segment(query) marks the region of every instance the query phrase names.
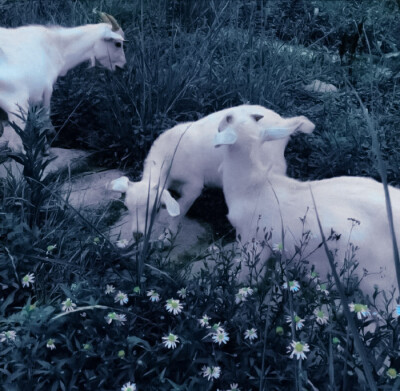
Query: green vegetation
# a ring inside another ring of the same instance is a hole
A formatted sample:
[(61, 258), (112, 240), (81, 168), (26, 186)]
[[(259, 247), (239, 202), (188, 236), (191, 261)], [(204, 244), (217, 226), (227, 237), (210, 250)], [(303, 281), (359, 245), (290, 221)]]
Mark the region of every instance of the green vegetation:
[[(347, 325), (333, 280), (320, 280), (305, 264), (292, 263), (279, 243), (269, 243), (275, 250), (263, 278), (256, 273), (260, 242), (247, 246), (240, 258), (250, 265), (249, 281), (239, 282), (238, 248), (215, 244), (199, 258), (205, 266), (193, 277), (187, 253), (178, 262), (147, 241), (121, 249), (109, 240), (104, 229), (118, 212), (83, 214), (60, 199), (61, 178), (43, 176), (48, 160), (41, 155), (50, 132), (45, 113), (39, 108), (31, 108), (23, 138), (26, 155), (10, 156), (24, 165), (24, 175), (20, 178), (9, 175), (0, 182), (0, 386), (5, 390), (120, 390), (131, 381), (140, 390), (235, 390), (288, 390), (369, 390), (361, 359)], [(170, 0), (0, 0), (0, 26), (17, 26), (31, 23), (73, 26), (98, 21), (93, 8), (113, 14), (127, 33), (126, 68), (115, 73), (83, 64), (58, 80), (52, 100), (51, 119), (57, 133), (53, 146), (93, 150), (92, 166), (123, 169), (134, 178), (139, 176), (144, 157), (156, 136), (178, 122), (194, 120), (217, 110), (242, 103), (262, 104), (284, 115), (305, 115), (317, 125), (312, 136), (295, 136), (287, 148), (288, 175), (305, 180), (345, 175), (380, 176), (370, 134), (354, 88), (374, 121), (389, 183), (400, 186), (400, 54), (399, 1), (245, 0), (184, 1)], [(399, 332), (398, 313), (376, 308), (357, 290), (351, 275), (362, 267), (352, 258), (340, 272), (372, 371), (372, 377), (378, 390), (400, 389)], [(334, 85), (340, 90), (335, 93), (316, 93), (303, 88), (317, 79)], [(215, 196), (211, 193), (205, 203), (208, 208)], [(393, 292), (385, 292), (389, 308)], [(374, 320), (379, 320), (379, 327), (372, 333)]]

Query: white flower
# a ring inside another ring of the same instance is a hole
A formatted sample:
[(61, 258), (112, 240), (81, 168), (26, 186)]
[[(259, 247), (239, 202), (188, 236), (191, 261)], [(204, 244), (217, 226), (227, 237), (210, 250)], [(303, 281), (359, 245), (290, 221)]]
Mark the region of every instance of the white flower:
[(272, 248), (273, 252), (278, 253), (282, 253), (283, 249), (283, 247), (282, 243), (275, 243)]
[(304, 343), (293, 341), (292, 342), (288, 347), (288, 353), (291, 352), (290, 357), (292, 359), (295, 355), (298, 360), (301, 358), (302, 359), (306, 359), (306, 357), (305, 353), (309, 352), (310, 351), (309, 346), (307, 343), (302, 344)]
[(291, 292), (298, 292), (300, 290), (300, 286), (298, 281), (294, 280), (290, 281), (288, 282), (290, 283), (285, 282), (282, 286), (284, 289), (288, 289), (288, 286)]
[(200, 325), (203, 327), (209, 326), (209, 322), (210, 318), (206, 315), (202, 315), (204, 316), (200, 319), (199, 320)]
[(168, 334), (170, 335), (162, 337), (163, 343), (168, 349), (175, 349), (177, 345), (180, 341), (179, 342), (178, 336), (171, 333)]
[(130, 242), (126, 239), (122, 239), (120, 240), (119, 240), (115, 243), (117, 248), (123, 249), (127, 247), (129, 243)]
[(105, 294), (110, 294), (114, 293), (115, 289), (116, 288), (112, 285), (108, 285), (107, 283), (106, 287)]
[(182, 310), (184, 305), (180, 304), (180, 300), (176, 300), (171, 298), (166, 301), (166, 303), (165, 307), (168, 311), (169, 312), (174, 314), (175, 315), (179, 314)]
[(122, 326), (126, 321), (127, 319), (126, 320), (126, 315), (124, 314), (117, 314), (117, 319), (115, 319), (121, 323)]
[(247, 300), (245, 296), (239, 293), (238, 293), (236, 294), (235, 295), (235, 303), (238, 304)]
[(257, 330), (255, 328), (251, 328), (251, 329), (246, 330), (244, 334), (245, 335), (245, 339), (249, 339), (251, 342), (254, 339), (258, 338), (257, 334)]
[(7, 330), (9, 331), (1, 332), (0, 335), (0, 342), (9, 341), (15, 341), (16, 337), (16, 332), (12, 330)]
[(158, 294), (155, 290), (151, 290), (147, 292), (147, 296), (149, 297), (150, 301), (154, 302), (158, 302), (160, 299), (160, 297), (159, 292)]
[(217, 332), (213, 334), (212, 335), (212, 339), (214, 343), (218, 343), (220, 346), (222, 343), (226, 344), (229, 340), (228, 332), (227, 334), (223, 329), (221, 330), (217, 330)]
[(316, 322), (321, 325), (323, 325), (327, 324), (329, 319), (327, 315), (320, 309), (315, 309), (314, 312), (314, 314), (316, 318)]
[(121, 324), (125, 324), (123, 323), (126, 322), (126, 316), (123, 314), (118, 314), (114, 312), (109, 312), (105, 318), (107, 323), (110, 324), (113, 322), (111, 321), (117, 321), (121, 323)]
[(243, 287), (239, 289), (238, 294), (244, 296), (244, 297), (251, 296), (253, 293), (253, 289), (249, 287)]
[(367, 306), (367, 305), (362, 304), (358, 303), (352, 303), (348, 305), (351, 312), (355, 312), (357, 314), (357, 318), (361, 320), (364, 317), (368, 317), (370, 314), (370, 312)]
[(29, 273), (23, 277), (22, 282), (22, 286), (25, 287), (29, 287), (29, 284), (33, 284), (35, 280), (35, 278), (33, 273)]
[(316, 289), (321, 292), (325, 294), (327, 296), (329, 295), (329, 291), (325, 288), (327, 288), (326, 284), (322, 283), (323, 284), (318, 284)]
[[(300, 318), (298, 315), (294, 314), (293, 319), (294, 317), (295, 325), (296, 330), (300, 330), (304, 325), (305, 320)], [(289, 314), (288, 316), (286, 316), (287, 323), (291, 324), (292, 320), (292, 318)]]
[(202, 375), (210, 380), (216, 379), (220, 377), (221, 372), (221, 368), (219, 366), (213, 367), (215, 366), (209, 367), (203, 366), (202, 371)]
[(214, 332), (224, 332), (224, 331), (223, 327), (220, 326), (220, 322), (219, 322), (217, 323), (216, 323), (211, 327)]
[(52, 251), (56, 249), (57, 245), (55, 244), (56, 245), (51, 245), (47, 246), (46, 256), (47, 255), (49, 255)]
[(232, 383), (234, 384), (230, 384), (230, 389), (226, 391), (240, 391), (239, 387), (238, 389), (238, 384), (236, 383)]
[(137, 390), (136, 385), (135, 383), (127, 382), (129, 383), (124, 384), (122, 388), (121, 387), (121, 391), (135, 391)]
[(178, 296), (183, 299), (185, 299), (187, 295), (187, 291), (186, 288), (181, 288), (181, 289), (177, 291)]
[(124, 292), (119, 291), (114, 298), (114, 301), (120, 303), (120, 305), (123, 305), (127, 303), (128, 302), (128, 298), (127, 294), (123, 293)]
[(389, 378), (393, 380), (394, 379), (398, 377), (399, 375), (396, 370), (397, 369), (391, 368), (389, 368), (386, 373), (386, 374)]
[(47, 342), (46, 347), (50, 349), (51, 350), (57, 349), (56, 348), (54, 339), (52, 339), (50, 338)]
[(66, 299), (66, 300), (62, 302), (62, 310), (66, 312), (70, 312), (75, 310), (76, 304), (72, 302), (73, 301), (69, 298)]

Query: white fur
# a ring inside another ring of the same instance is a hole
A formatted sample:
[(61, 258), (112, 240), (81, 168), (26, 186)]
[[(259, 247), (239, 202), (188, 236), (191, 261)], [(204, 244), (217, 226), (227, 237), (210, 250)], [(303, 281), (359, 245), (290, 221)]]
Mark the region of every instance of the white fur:
[[(261, 153), (265, 158), (265, 149), (260, 148), (261, 143), (268, 144), (268, 128), (285, 128), (290, 131), (299, 130), (310, 123), (304, 116), (287, 119), (281, 118), (280, 123), (276, 124), (276, 117), (264, 117), (264, 122), (257, 122), (245, 114), (228, 113), (231, 120), (223, 119), (219, 127), (220, 133), (236, 131), (237, 139), (234, 144), (223, 145), (224, 155), (222, 166), (223, 190), (229, 210), (228, 218), (240, 236), (242, 244), (249, 242), (254, 238), (261, 241), (264, 237), (264, 228), (268, 231), (272, 230), (271, 246), (282, 242), (282, 222), (283, 220), (284, 242), (288, 256), (295, 254), (295, 246), (299, 244), (302, 237), (303, 227), (300, 219), (306, 215), (305, 230), (311, 230), (311, 240), (305, 252), (306, 256), (321, 243), (321, 237), (312, 200), (310, 189), (313, 193), (325, 236), (329, 237), (332, 228), (340, 237), (339, 241), (328, 241), (329, 249), (336, 254), (335, 259), (340, 267), (343, 263), (349, 241), (360, 248), (355, 254), (360, 266), (357, 271), (361, 277), (364, 267), (370, 274), (360, 284), (369, 295), (373, 293), (375, 284), (381, 288), (388, 289), (393, 285), (397, 287), (391, 240), (386, 210), (383, 186), (373, 179), (358, 177), (341, 177), (317, 181), (303, 182), (289, 178), (259, 165)], [(322, 247), (307, 258), (324, 278), (330, 270), (328, 259)], [(390, 193), (393, 209), (396, 232), (400, 234), (400, 190), (390, 187)], [(267, 259), (271, 252), (267, 245), (261, 259)], [(357, 219), (361, 224), (354, 226), (350, 236), (352, 223), (350, 219)], [(275, 157), (271, 155), (270, 161), (273, 165)], [(272, 139), (276, 136), (272, 131)]]
[[(180, 195), (179, 204), (180, 216), (172, 218), (166, 217), (165, 213), (159, 213), (158, 219), (168, 225), (174, 233), (180, 221), (180, 217), (185, 215), (193, 203), (201, 193), (204, 186), (209, 186), (222, 188), (222, 178), (218, 168), (222, 162), (222, 152), (212, 146), (212, 141), (218, 130), (218, 125), (228, 112), (237, 113), (245, 113), (250, 116), (261, 113), (267, 117), (277, 114), (261, 106), (249, 105), (243, 105), (237, 107), (223, 110), (207, 116), (197, 121), (178, 125), (162, 134), (155, 140), (145, 161), (143, 174), (141, 182), (127, 182), (123, 180), (114, 181), (111, 186), (117, 191), (121, 191), (120, 183), (127, 183), (125, 201), (131, 215), (133, 232), (144, 233), (145, 227), (147, 203), (148, 198), (150, 210), (154, 204), (157, 189), (165, 188), (163, 195), (169, 196), (166, 201), (160, 202), (169, 211), (174, 201), (169, 195), (168, 189), (177, 191)], [(284, 156), (284, 150), (289, 139), (288, 137), (265, 145), (262, 152), (269, 157), (274, 156), (274, 163), (273, 170), (284, 175), (286, 171), (286, 164)], [(168, 176), (168, 171), (172, 161), (172, 165)]]
[[(34, 25), (15, 28), (0, 28), (0, 106), (8, 115), (9, 121), (14, 121), (21, 127), (23, 122), (14, 114), (20, 114), (20, 110), (27, 112), (29, 103), (42, 103), (46, 108), (50, 108), (50, 101), (53, 90), (53, 86), (59, 76), (63, 76), (72, 68), (85, 61), (90, 61), (93, 67), (96, 59), (105, 67), (114, 71), (116, 66), (123, 67), (126, 61), (123, 49), (124, 34), (122, 30), (113, 31), (110, 23), (99, 23), (72, 28), (54, 27), (46, 27), (38, 25)], [(21, 140), (10, 127), (6, 127), (3, 139), (9, 140), (9, 147), (14, 150), (22, 150)]]

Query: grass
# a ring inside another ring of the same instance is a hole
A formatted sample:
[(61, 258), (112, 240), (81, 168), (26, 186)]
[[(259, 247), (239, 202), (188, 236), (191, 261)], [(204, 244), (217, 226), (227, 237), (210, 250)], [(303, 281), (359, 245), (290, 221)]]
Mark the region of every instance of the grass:
[[(0, 384), (3, 390), (120, 390), (127, 382), (136, 383), (138, 390), (233, 390), (235, 383), (240, 390), (326, 389), (331, 390), (400, 389), (398, 314), (388, 310), (398, 295), (386, 290), (387, 308), (379, 309), (351, 284), (352, 276), (361, 269), (357, 262), (348, 262), (340, 272), (357, 332), (348, 330), (345, 310), (332, 280), (316, 276), (306, 263), (293, 263), (277, 243), (266, 243), (275, 249), (261, 276), (257, 264), (261, 243), (252, 243), (243, 248), (216, 243), (198, 258), (205, 264), (195, 276), (189, 273), (191, 254), (180, 254), (178, 262), (152, 244), (117, 248), (102, 231), (120, 212), (113, 206), (107, 216), (102, 213), (85, 214), (60, 201), (59, 189), (63, 178), (42, 176), (47, 162), (40, 155), (47, 132), (45, 113), (32, 109), (30, 132), (22, 133), (27, 154), (13, 157), (25, 166), (22, 178), (9, 176), (0, 180)], [(125, 170), (131, 177), (139, 177), (144, 157), (157, 135), (179, 122), (194, 120), (220, 109), (246, 102), (261, 104), (283, 115), (305, 115), (318, 125), (313, 135), (293, 137), (286, 154), (289, 175), (306, 180), (348, 175), (380, 177), (370, 129), (365, 117), (364, 105), (375, 124), (377, 137), (389, 184), (399, 185), (399, 64), (393, 54), (400, 49), (399, 4), (395, 0), (338, 2), (280, 0), (276, 2), (241, 0), (181, 2), (169, 0), (70, 1), (0, 0), (0, 26), (17, 26), (30, 23), (58, 24), (69, 26), (97, 22), (93, 7), (111, 13), (121, 24), (130, 42), (126, 47), (127, 65), (123, 71), (114, 73), (81, 65), (58, 80), (52, 100), (51, 120), (58, 134), (53, 145), (93, 151), (91, 165)], [(364, 31), (353, 54), (348, 50), (339, 60), (338, 49), (362, 20)], [(211, 190), (192, 214), (210, 220), (209, 209), (224, 207)], [(317, 78), (340, 88), (337, 94), (322, 94), (305, 91), (303, 87)], [(248, 281), (239, 280), (240, 259), (250, 269)], [(307, 359), (290, 358), (293, 340)], [(216, 238), (225, 237), (230, 228), (220, 221)], [(163, 342), (172, 333), (178, 340), (175, 347)], [(358, 333), (366, 356), (356, 349)], [(374, 317), (380, 319), (379, 328), (371, 332)], [(170, 307), (178, 300), (180, 305), (174, 315)], [(247, 337), (250, 329), (256, 329), (256, 339)], [(366, 374), (365, 356), (371, 368)], [(227, 342), (214, 342), (219, 336)]]

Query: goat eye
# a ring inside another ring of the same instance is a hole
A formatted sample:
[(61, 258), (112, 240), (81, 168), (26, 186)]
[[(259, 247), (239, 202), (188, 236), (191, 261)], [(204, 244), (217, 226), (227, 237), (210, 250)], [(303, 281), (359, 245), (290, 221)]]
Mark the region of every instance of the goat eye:
[(122, 47), (122, 43), (121, 42), (117, 42), (116, 41), (115, 46), (119, 48)]

